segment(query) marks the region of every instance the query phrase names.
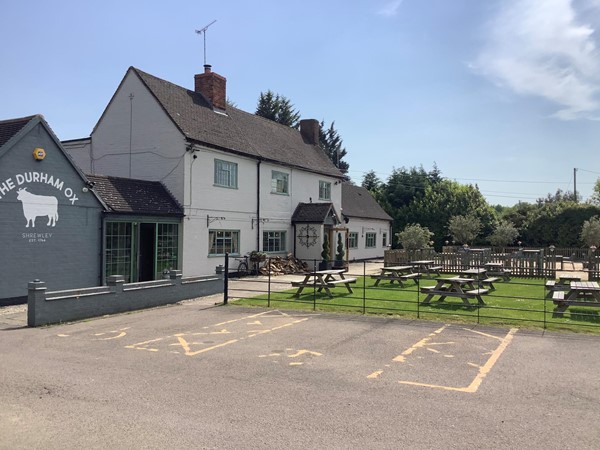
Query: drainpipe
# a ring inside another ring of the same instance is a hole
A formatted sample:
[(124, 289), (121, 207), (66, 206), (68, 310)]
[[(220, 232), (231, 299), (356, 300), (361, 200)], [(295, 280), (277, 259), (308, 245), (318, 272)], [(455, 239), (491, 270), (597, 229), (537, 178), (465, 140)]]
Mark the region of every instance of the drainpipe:
[(256, 251), (260, 251), (260, 221), (260, 181), (261, 179), (260, 174), (261, 160), (257, 160), (257, 184), (256, 201), (257, 205), (256, 218), (257, 226), (256, 228), (257, 232), (256, 239)]

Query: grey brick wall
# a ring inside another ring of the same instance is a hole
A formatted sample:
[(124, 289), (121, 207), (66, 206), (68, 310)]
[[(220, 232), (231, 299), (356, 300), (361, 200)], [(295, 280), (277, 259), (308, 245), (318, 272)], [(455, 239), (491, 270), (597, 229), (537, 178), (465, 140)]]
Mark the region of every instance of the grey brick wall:
[(223, 274), (210, 276), (182, 278), (181, 271), (172, 270), (169, 279), (137, 283), (124, 283), (123, 277), (119, 275), (111, 276), (107, 281), (108, 286), (104, 286), (48, 292), (44, 281), (36, 280), (28, 283), (28, 326), (32, 327), (84, 319), (98, 316), (148, 308), (175, 303), (179, 301), (223, 292)]

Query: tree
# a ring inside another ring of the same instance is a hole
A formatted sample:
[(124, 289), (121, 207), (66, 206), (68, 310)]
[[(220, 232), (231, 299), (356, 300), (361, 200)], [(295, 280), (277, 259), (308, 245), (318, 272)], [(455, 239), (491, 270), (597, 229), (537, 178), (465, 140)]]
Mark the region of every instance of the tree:
[(495, 229), (493, 233), (489, 236), (489, 240), (492, 245), (500, 247), (504, 247), (513, 243), (519, 235), (518, 231), (513, 224), (505, 220), (501, 220)]
[(269, 90), (265, 93), (261, 92), (258, 102), (255, 114), (268, 119), (290, 127), (297, 128), (299, 124), (300, 117), (300, 113), (295, 110), (290, 100), (285, 97)]
[(378, 191), (382, 184), (382, 182), (373, 170), (368, 171), (363, 177), (362, 181), (361, 186), (366, 189), (373, 193)]
[(469, 185), (462, 185), (454, 181), (445, 179), (435, 183), (426, 188), (424, 194), (405, 207), (400, 209), (398, 215), (392, 215), (399, 229), (403, 220), (408, 223), (419, 223), (429, 228), (434, 234), (435, 248), (441, 248), (446, 240), (452, 240), (453, 238), (447, 227), (450, 220), (453, 216), (468, 215), (475, 217), (481, 223), (481, 235), (489, 235), (494, 229), (497, 219), (494, 209), (487, 203), (477, 186)]
[(597, 179), (593, 189), (593, 191), (592, 195), (590, 199), (590, 202), (595, 205), (600, 205), (600, 178), (598, 179)]
[(342, 233), (338, 233), (337, 241), (336, 256), (336, 262), (339, 264), (343, 262), (345, 254), (344, 247), (342, 239)]
[(341, 146), (343, 142), (338, 132), (334, 126), (335, 122), (332, 122), (329, 128), (326, 128), (324, 120), (320, 121), (320, 131), (319, 135), (320, 145), (323, 150), (328, 157), (343, 174), (347, 174), (349, 168), (349, 164), (341, 159), (347, 154), (347, 150)]
[(471, 214), (466, 216), (460, 215), (451, 217), (448, 227), (451, 236), (456, 243), (468, 244), (473, 242), (480, 233), (482, 228), (482, 223), (478, 218)]
[(401, 244), (403, 248), (410, 251), (425, 248), (429, 248), (431, 240), (434, 234), (429, 229), (418, 224), (409, 224), (400, 232), (396, 233), (396, 237)]
[(582, 230), (580, 236), (581, 241), (588, 247), (593, 246), (600, 247), (600, 216), (594, 216), (587, 220), (583, 223)]
[(330, 258), (330, 249), (327, 234), (324, 234), (323, 239), (322, 250), (321, 254), (322, 260), (323, 263), (328, 262)]

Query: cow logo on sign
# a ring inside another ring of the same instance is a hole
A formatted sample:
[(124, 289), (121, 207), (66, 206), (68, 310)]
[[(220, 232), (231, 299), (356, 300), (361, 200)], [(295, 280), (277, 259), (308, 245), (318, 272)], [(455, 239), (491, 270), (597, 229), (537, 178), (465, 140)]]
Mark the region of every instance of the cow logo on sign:
[(17, 200), (22, 202), (24, 216), (27, 222), (25, 226), (35, 228), (35, 219), (38, 217), (48, 217), (48, 221), (47, 226), (55, 227), (58, 217), (58, 201), (56, 197), (52, 196), (45, 196), (33, 194), (27, 191), (25, 187), (17, 190)]

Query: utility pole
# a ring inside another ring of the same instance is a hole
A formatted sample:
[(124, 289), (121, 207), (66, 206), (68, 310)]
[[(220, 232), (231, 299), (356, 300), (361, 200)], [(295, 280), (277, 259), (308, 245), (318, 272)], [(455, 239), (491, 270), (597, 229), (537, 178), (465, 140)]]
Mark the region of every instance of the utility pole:
[(573, 178), (574, 182), (574, 199), (576, 203), (578, 202), (577, 195), (576, 178), (577, 168), (574, 168)]

